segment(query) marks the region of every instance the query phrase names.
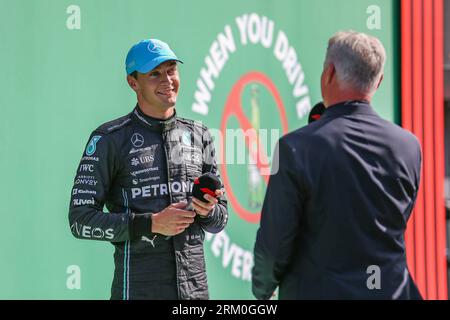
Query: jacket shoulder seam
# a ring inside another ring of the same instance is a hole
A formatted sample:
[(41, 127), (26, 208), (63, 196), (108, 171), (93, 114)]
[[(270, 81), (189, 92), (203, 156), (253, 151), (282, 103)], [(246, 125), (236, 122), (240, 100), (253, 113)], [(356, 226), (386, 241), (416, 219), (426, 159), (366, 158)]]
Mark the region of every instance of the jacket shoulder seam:
[(189, 119), (178, 117), (177, 116), (177, 120), (185, 124), (193, 126), (197, 125), (203, 128), (204, 129), (206, 129), (206, 125), (203, 122), (194, 120), (193, 119)]
[(114, 120), (107, 122), (101, 125), (96, 129), (95, 128), (95, 132), (99, 132), (103, 134), (110, 134), (126, 127), (131, 124), (132, 119), (131, 118), (130, 114), (123, 116)]

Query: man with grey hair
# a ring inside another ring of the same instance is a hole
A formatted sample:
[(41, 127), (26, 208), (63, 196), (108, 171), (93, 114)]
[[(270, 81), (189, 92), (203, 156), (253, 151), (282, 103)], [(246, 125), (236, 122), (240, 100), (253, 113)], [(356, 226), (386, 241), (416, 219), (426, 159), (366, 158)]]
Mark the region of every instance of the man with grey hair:
[[(363, 100), (370, 102), (373, 95), (378, 88), (383, 78), (383, 72), (386, 56), (385, 49), (378, 39), (365, 34), (350, 31), (348, 32), (338, 32), (330, 39), (324, 65), (324, 71), (322, 74), (322, 91), (325, 104), (327, 105), (326, 99), (331, 99), (328, 104), (348, 100)], [(325, 93), (324, 90), (324, 85), (331, 85)]]
[(254, 251), (255, 263), (252, 274), (252, 290), (257, 299), (269, 299), (278, 286), (280, 299), (421, 299), (420, 295), (408, 271), (405, 251), (404, 232), (418, 193), (421, 169), (421, 147), (415, 136), (398, 126), (379, 117), (370, 104), (372, 97), (382, 81), (385, 58), (385, 51), (380, 41), (372, 36), (351, 31), (337, 33), (329, 41), (321, 82), (323, 101), (326, 109), (320, 119), (281, 138), (277, 146), (278, 158), (278, 170), (270, 178), (264, 203)]

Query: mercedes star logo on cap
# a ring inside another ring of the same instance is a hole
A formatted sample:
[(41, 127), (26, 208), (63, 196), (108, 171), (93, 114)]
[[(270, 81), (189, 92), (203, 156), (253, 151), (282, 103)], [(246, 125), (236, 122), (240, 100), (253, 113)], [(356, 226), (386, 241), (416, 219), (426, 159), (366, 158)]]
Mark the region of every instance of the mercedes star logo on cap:
[(151, 52), (157, 52), (157, 51), (162, 49), (162, 46), (154, 41), (155, 42), (149, 42), (148, 46), (148, 50)]

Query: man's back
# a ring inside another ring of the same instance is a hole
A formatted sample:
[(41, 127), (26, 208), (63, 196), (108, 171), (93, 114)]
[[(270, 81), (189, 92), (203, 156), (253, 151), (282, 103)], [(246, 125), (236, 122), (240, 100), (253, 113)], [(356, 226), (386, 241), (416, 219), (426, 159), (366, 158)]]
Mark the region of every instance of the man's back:
[[(317, 122), (293, 132), (282, 138), (279, 145), (280, 171), (271, 177), (262, 214), (268, 214), (262, 222), (258, 237), (265, 240), (258, 242), (254, 258), (258, 260), (268, 252), (279, 252), (275, 258), (273, 271), (279, 282), (281, 299), (389, 299), (418, 297), (418, 293), (407, 272), (403, 234), (415, 200), (419, 183), (421, 158), (420, 145), (413, 135), (397, 126), (380, 118), (366, 102), (348, 102), (330, 107)], [(283, 236), (275, 236), (269, 224), (284, 225)], [(367, 279), (379, 269), (380, 283)], [(254, 271), (256, 280), (264, 271), (257, 266)], [(278, 244), (272, 244), (266, 239), (277, 239)], [(298, 197), (290, 202), (289, 197)]]
[[(397, 288), (404, 284), (406, 262), (403, 235), (418, 189), (420, 173), (420, 145), (413, 135), (397, 126), (380, 118), (367, 103), (350, 102), (345, 105), (336, 105), (327, 110), (320, 121), (312, 125), (296, 131), (285, 138), (287, 144), (296, 150), (298, 157), (297, 167), (302, 177), (308, 199), (302, 220), (301, 245), (297, 250), (294, 260), (300, 267), (299, 274), (302, 278), (302, 269), (308, 270), (304, 275), (309, 275), (314, 271), (320, 279), (320, 283), (311, 283), (314, 292), (319, 287), (318, 297), (338, 297), (347, 296), (351, 298), (378, 297), (386, 297), (390, 294), (394, 295)], [(370, 266), (380, 267), (381, 290), (368, 290), (366, 281), (372, 273), (366, 273)], [(309, 276), (302, 279), (307, 282), (314, 281)], [(307, 295), (312, 294), (310, 290), (302, 292)]]

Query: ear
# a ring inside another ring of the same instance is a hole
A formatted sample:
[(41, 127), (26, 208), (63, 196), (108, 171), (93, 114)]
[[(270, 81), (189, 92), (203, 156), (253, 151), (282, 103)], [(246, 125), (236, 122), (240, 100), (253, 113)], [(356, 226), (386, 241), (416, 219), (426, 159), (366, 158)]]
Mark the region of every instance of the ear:
[(335, 64), (331, 63), (327, 66), (326, 74), (326, 78), (327, 84), (331, 84), (335, 78), (336, 74), (336, 70), (334, 65)]
[(324, 68), (322, 76), (324, 78), (322, 79), (323, 83), (321, 84), (329, 86), (333, 81), (335, 77), (336, 73), (335, 67), (333, 63), (330, 63)]
[(376, 89), (378, 89), (384, 77), (384, 75), (383, 73), (380, 77), (380, 79), (377, 85)]
[(138, 90), (139, 86), (137, 82), (137, 79), (136, 79), (130, 75), (127, 75), (127, 78), (126, 78), (129, 85), (135, 92)]

